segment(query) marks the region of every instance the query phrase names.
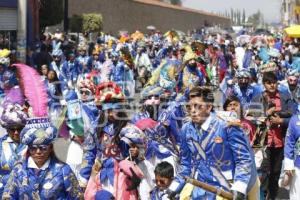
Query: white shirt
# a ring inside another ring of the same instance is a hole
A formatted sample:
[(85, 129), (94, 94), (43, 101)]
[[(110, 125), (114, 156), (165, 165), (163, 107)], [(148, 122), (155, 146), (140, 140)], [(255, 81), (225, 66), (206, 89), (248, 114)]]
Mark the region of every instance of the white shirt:
[(43, 170), (47, 169), (50, 163), (50, 159), (49, 159), (44, 163), (42, 167), (39, 168), (36, 164), (31, 156), (28, 158), (28, 168)]

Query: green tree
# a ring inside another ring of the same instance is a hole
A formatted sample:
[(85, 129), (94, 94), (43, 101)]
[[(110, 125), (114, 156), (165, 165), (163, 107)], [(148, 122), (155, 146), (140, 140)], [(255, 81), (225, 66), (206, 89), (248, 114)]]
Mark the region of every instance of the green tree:
[(245, 9), (243, 9), (242, 18), (242, 24), (245, 24), (246, 22), (246, 16)]
[(232, 24), (234, 25), (234, 12), (232, 7), (230, 11), (230, 16)]
[(253, 26), (256, 27), (263, 23), (264, 19), (263, 21), (263, 17), (260, 11), (258, 10), (257, 12), (253, 14), (248, 17), (248, 23), (252, 23)]
[(83, 27), (83, 32), (88, 33), (94, 32), (98, 32), (102, 30), (103, 21), (102, 20), (102, 16), (103, 15), (94, 13), (90, 13), (88, 14), (83, 14), (83, 24), (82, 29)]
[(237, 25), (241, 25), (241, 14), (240, 10), (235, 11), (237, 12)]
[(39, 9), (40, 17), (40, 29), (43, 30), (44, 30), (46, 26), (50, 26), (58, 24), (62, 22), (63, 18), (63, 0), (40, 0), (40, 11)]
[(171, 0), (171, 2), (170, 0), (171, 4), (176, 5), (182, 5), (182, 1), (180, 0)]
[(237, 25), (238, 19), (238, 15), (237, 10), (234, 10), (234, 25)]

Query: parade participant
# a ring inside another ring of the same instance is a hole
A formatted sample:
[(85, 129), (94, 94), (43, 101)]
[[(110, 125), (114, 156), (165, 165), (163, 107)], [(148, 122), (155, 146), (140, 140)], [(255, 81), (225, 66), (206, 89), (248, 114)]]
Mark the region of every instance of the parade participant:
[(141, 103), (142, 103), (140, 111), (134, 114), (131, 120), (132, 123), (136, 123), (138, 120), (146, 118), (150, 118), (157, 121), (160, 114), (160, 109), (159, 111), (161, 101), (159, 100), (161, 99), (160, 96), (162, 95), (162, 91), (161, 88), (157, 87), (153, 88), (152, 87), (148, 87), (147, 90), (143, 90), (143, 91), (141, 94)]
[(287, 76), (286, 80), (281, 82), (278, 86), (278, 89), (283, 92), (287, 92), (291, 97), (295, 105), (294, 110), (294, 112), (297, 112), (298, 104), (297, 98), (297, 94), (296, 94), (299, 89), (299, 85), (298, 83), (299, 77), (299, 73), (295, 70), (288, 69), (286, 74)]
[(176, 82), (175, 77), (176, 79), (176, 73), (178, 68), (175, 64), (174, 66), (174, 61), (166, 59), (162, 61), (160, 65), (152, 74), (152, 75), (144, 89), (145, 90), (150, 90), (146, 88), (149, 87), (160, 87), (164, 92), (168, 92), (170, 93), (174, 92), (176, 86)]
[(284, 155), (284, 172), (287, 176), (287, 181), (286, 185), (289, 186), (289, 199), (294, 200), (296, 200), (300, 198), (299, 184), (300, 184), (300, 134), (298, 125), (299, 123), (299, 113), (296, 113), (291, 119), (288, 127), (287, 134), (285, 138)]
[(78, 46), (77, 51), (79, 52), (79, 56), (76, 58), (79, 64), (81, 65), (81, 70), (80, 68), (81, 73), (85, 74), (86, 73), (90, 72), (90, 69), (88, 67), (88, 61), (90, 57), (87, 54), (87, 45), (84, 43), (80, 43)]
[(97, 125), (97, 121), (99, 116), (99, 111), (94, 103), (94, 99), (95, 87), (90, 80), (85, 79), (79, 82), (78, 88), (80, 92), (79, 99), (77, 94), (74, 90), (70, 90), (66, 95), (67, 109), (67, 114), (65, 119), (67, 128), (67, 133), (69, 136), (70, 141), (67, 152), (66, 159), (66, 163), (70, 165), (77, 178), (80, 178), (80, 173), (83, 156), (83, 150), (82, 145), (84, 141), (85, 136), (89, 134), (95, 134), (95, 130)]
[(147, 140), (147, 145), (145, 153), (145, 159), (151, 163), (153, 167), (154, 166), (163, 161), (166, 161), (170, 163), (173, 167), (176, 172), (177, 169), (178, 151), (175, 143), (170, 134), (170, 133), (165, 125), (159, 122), (157, 122), (149, 118), (145, 118), (147, 119), (142, 119), (136, 122), (135, 125), (142, 130), (146, 134)]
[(175, 100), (168, 103), (166, 108), (162, 107), (161, 105), (162, 108), (159, 113), (159, 116), (158, 121), (164, 125), (169, 133), (170, 133), (171, 141), (175, 144), (179, 144), (180, 142), (180, 128), (181, 130), (183, 124), (186, 122), (187, 118), (186, 106), (185, 106), (188, 100), (188, 98), (189, 90), (186, 90), (184, 94), (181, 96), (177, 96)]
[(3, 190), (8, 180), (9, 175), (16, 161), (25, 157), (26, 149), (27, 151), (26, 145), (20, 144), (20, 133), (24, 126), (25, 126), (26, 120), (28, 116), (26, 112), (24, 112), (22, 106), (18, 104), (12, 104), (11, 102), (5, 105), (3, 103), (4, 109), (1, 115), (0, 122), (2, 127), (5, 128), (8, 134), (4, 136), (0, 139), (0, 159), (1, 157), (0, 166), (0, 197), (2, 197)]
[(63, 53), (61, 49), (60, 48), (60, 42), (59, 44), (53, 47), (52, 56), (53, 60), (50, 65), (50, 69), (53, 69), (57, 74), (59, 78), (60, 78), (62, 70), (63, 62)]
[(102, 65), (102, 63), (100, 61), (99, 56), (100, 52), (100, 48), (97, 48), (95, 47), (92, 52), (92, 57), (90, 57), (87, 64), (88, 66), (89, 71), (94, 70), (100, 70), (100, 69)]
[(56, 156), (54, 155), (52, 143), (57, 136), (57, 128), (52, 125), (48, 116), (48, 104), (47, 94), (43, 82), (37, 72), (32, 68), (23, 64), (16, 64), (12, 66), (15, 67), (19, 75), (24, 94), (28, 100), (30, 107), (30, 114), (31, 118), (27, 120), (25, 127), (22, 130), (20, 134), (21, 138), (21, 143), (28, 146), (27, 153), (25, 159), (15, 164), (12, 172), (4, 189), (2, 199), (32, 199), (36, 198), (41, 199), (82, 199), (82, 192), (75, 176), (69, 166), (57, 160)]
[(49, 69), (48, 65), (45, 64), (41, 66), (39, 70), (39, 67), (38, 70), (40, 74), (41, 75), (43, 80), (47, 79), (47, 76)]
[(250, 104), (253, 99), (261, 94), (261, 87), (258, 86), (260, 85), (251, 85), (251, 75), (249, 71), (245, 69), (243, 69), (238, 71), (236, 76), (237, 80), (237, 83), (232, 82), (232, 85), (227, 85), (230, 86), (226, 89), (225, 93), (225, 97), (232, 96), (232, 95), (238, 97), (240, 101), (244, 108), (245, 108)]
[[(191, 120), (185, 124), (182, 129), (182, 139), (180, 145), (181, 152), (180, 155), (180, 172), (169, 188), (172, 191), (171, 196), (181, 191), (185, 184), (184, 177), (188, 176), (204, 182), (216, 187), (222, 188), (227, 191), (232, 191), (235, 200), (244, 199), (247, 195), (249, 199), (259, 199), (258, 186), (258, 181), (255, 167), (254, 158), (249, 142), (244, 133), (238, 126), (230, 124), (222, 119), (214, 112), (213, 107), (214, 100), (213, 93), (208, 89), (199, 87), (195, 87), (190, 92), (189, 97), (188, 110)], [(205, 191), (199, 188), (194, 188), (190, 197), (192, 199), (200, 199), (204, 198), (211, 199), (215, 199), (217, 195)], [(232, 185), (228, 184), (232, 181)]]
[(111, 72), (110, 76), (110, 80), (118, 84), (118, 85), (122, 90), (126, 97), (130, 97), (130, 96), (133, 91), (129, 91), (129, 85), (133, 79), (133, 73), (129, 65), (126, 64), (126, 60), (120, 56), (121, 57), (114, 58), (113, 62), (114, 68), (113, 66)]
[[(127, 124), (127, 118), (124, 110), (117, 110), (121, 108), (120, 101), (122, 100), (123, 96), (120, 89), (117, 85), (113, 84), (114, 91), (107, 89), (113, 85), (109, 84), (104, 88), (100, 90), (98, 101), (101, 102), (103, 113), (107, 115), (100, 117), (100, 123), (103, 125), (98, 130), (100, 134), (94, 135), (96, 143), (92, 143), (86, 139), (84, 146), (89, 142), (89, 145), (93, 145), (95, 149), (90, 149), (84, 153), (86, 154), (84, 161), (90, 163), (95, 162), (93, 170), (89, 180), (85, 194), (85, 199), (93, 199), (94, 190), (104, 189), (112, 193), (117, 200), (125, 200), (130, 198), (137, 199), (136, 190), (139, 184), (139, 179), (143, 177), (143, 173), (130, 162), (125, 162), (124, 158), (128, 156), (128, 146), (123, 141), (125, 136), (127, 137), (129, 133), (134, 135), (138, 134), (137, 139), (142, 139), (142, 132), (131, 124)], [(126, 177), (130, 176), (131, 184), (126, 181)], [(87, 172), (89, 164), (88, 163), (83, 172)], [(92, 155), (93, 152), (97, 154)], [(108, 117), (106, 119), (102, 117)], [(90, 155), (87, 155), (88, 151)], [(89, 140), (93, 138), (88, 138)], [(89, 158), (93, 157), (93, 159)]]
[[(99, 115), (100, 113), (96, 105), (94, 100), (95, 100), (96, 87), (91, 79), (85, 79), (84, 80), (80, 80), (77, 86), (79, 99), (80, 109), (81, 109), (80, 116), (79, 115), (76, 117), (82, 118), (83, 122), (84, 133), (95, 133), (95, 130), (99, 119)], [(68, 109), (72, 109), (71, 107)]]
[(172, 165), (170, 163), (163, 161), (156, 166), (154, 171), (155, 177), (155, 181), (156, 185), (152, 191), (151, 192), (151, 200), (169, 200), (167, 191), (172, 182), (174, 178), (174, 169)]
[(25, 128), (21, 131), (21, 143), (28, 146), (27, 157), (23, 162), (18, 162), (14, 167), (6, 185), (3, 194), (2, 199), (6, 200), (11, 199), (32, 199), (36, 198), (41, 199), (83, 199), (82, 192), (77, 180), (70, 167), (66, 164), (59, 161), (54, 154), (52, 143), (57, 136), (57, 129), (51, 125), (49, 119), (45, 118), (32, 118), (27, 121)]
[(146, 54), (145, 44), (139, 41), (137, 49), (137, 54), (134, 60), (135, 68), (137, 72), (137, 77), (139, 80), (141, 84), (142, 89), (146, 83), (149, 77), (149, 73), (150, 75), (152, 70), (152, 65), (149, 57), (147, 53)]
[(96, 91), (96, 87), (93, 82), (92, 80), (88, 79), (83, 79), (78, 82), (77, 86), (80, 96), (81, 101), (84, 102), (90, 102), (94, 100), (94, 96)]
[[(145, 157), (146, 146), (147, 142), (147, 138), (144, 132), (143, 132), (135, 126), (133, 125), (129, 125), (123, 129), (120, 134), (121, 141), (128, 145), (129, 149), (129, 156), (125, 159), (127, 160), (135, 163), (140, 169), (143, 173), (143, 177), (140, 177), (141, 180), (137, 178), (135, 179), (133, 184), (131, 184), (130, 188), (137, 187), (138, 189), (138, 194), (139, 198), (143, 200), (145, 199), (146, 200), (150, 199), (150, 192), (154, 186), (153, 183), (154, 176), (153, 171), (154, 171), (154, 167)], [(139, 180), (140, 182), (139, 186), (133, 185), (139, 183)]]
[(238, 116), (238, 117), (241, 121), (241, 124), (244, 131), (249, 138), (251, 146), (252, 146), (254, 141), (253, 140), (255, 136), (255, 127), (252, 123), (252, 122), (246, 119), (244, 115), (240, 101), (236, 96), (229, 96), (223, 105), (223, 109), (226, 111), (236, 112)]
[[(256, 118), (251, 116), (253, 114), (251, 110), (251, 107), (246, 111), (243, 110), (239, 100), (236, 96), (231, 96), (226, 99), (226, 100), (222, 108), (226, 111), (236, 112), (241, 123), (241, 128), (242, 126), (243, 130), (249, 138), (250, 144), (254, 151), (255, 155), (255, 163), (257, 171), (259, 176), (260, 182), (260, 191), (261, 199), (264, 199), (264, 194), (266, 190), (268, 178), (267, 179), (268, 174), (266, 171), (265, 167), (262, 163), (264, 158), (263, 154), (264, 150), (264, 146), (261, 146), (264, 144), (265, 138), (266, 126), (264, 122), (266, 118)], [(246, 116), (248, 113), (250, 116)]]
[(68, 55), (67, 60), (65, 60), (62, 67), (61, 74), (65, 82), (66, 82), (69, 89), (73, 89), (75, 88), (79, 73), (79, 64), (77, 60), (75, 58), (75, 54), (72, 52), (71, 51)]
[(82, 187), (86, 187), (88, 181), (90, 177), (93, 165), (100, 162), (102, 167), (100, 172), (101, 180), (101, 187), (104, 189), (109, 191), (114, 194), (114, 167), (117, 162), (123, 159), (121, 148), (119, 142), (119, 136), (120, 132), (127, 124), (128, 118), (124, 110), (120, 110), (123, 104), (124, 96), (120, 88), (114, 82), (106, 82), (97, 86), (95, 102), (101, 109), (101, 111), (98, 123), (96, 127), (96, 133), (86, 135), (83, 146), (84, 152), (82, 165), (80, 173), (80, 178), (79, 180)]
[(1, 98), (4, 94), (4, 89), (5, 91), (4, 84), (4, 74), (7, 68), (10, 64), (10, 57), (9, 59), (10, 51), (7, 49), (0, 49), (0, 96)]
[(48, 95), (48, 105), (50, 110), (49, 111), (51, 114), (52, 115), (57, 117), (58, 116), (61, 109), (61, 105), (60, 102), (62, 99), (62, 92), (61, 85), (57, 76), (56, 72), (53, 70), (49, 70), (47, 75), (47, 79), (45, 81), (47, 89)]
[(185, 55), (183, 64), (185, 65), (182, 70), (183, 71), (179, 72), (178, 83), (178, 89), (182, 94), (186, 89), (190, 89), (195, 86), (199, 86), (203, 85), (205, 81), (204, 78), (204, 77), (200, 70), (198, 69), (196, 59), (197, 59), (197, 55), (193, 52), (191, 48), (189, 47), (186, 54)]
[(114, 51), (113, 51), (109, 53), (108, 56), (109, 59), (106, 59), (105, 61), (99, 69), (100, 70), (92, 70), (92, 72), (87, 76), (90, 77), (93, 81), (96, 86), (97, 85), (104, 82), (109, 82), (112, 72), (112, 70), (116, 65), (119, 59), (119, 53)]
[(293, 109), (294, 106), (290, 96), (289, 95), (278, 90), (277, 77), (273, 72), (265, 72), (263, 75), (263, 83), (265, 88), (265, 92), (259, 97), (252, 102), (254, 102), (262, 105), (265, 112), (264, 112), (267, 118), (267, 124), (269, 128), (267, 132), (266, 141), (267, 146), (266, 151), (266, 158), (262, 165), (266, 162), (268, 167), (269, 178), (268, 191), (270, 199), (275, 199), (277, 195), (278, 187), (278, 181), (280, 174), (283, 156), (284, 138)]
[(223, 44), (222, 44), (217, 52), (218, 58), (219, 67), (218, 65), (219, 70), (218, 75), (219, 73), (219, 82), (222, 82), (225, 76), (226, 72), (228, 68), (230, 56), (227, 52), (226, 50), (226, 46)]

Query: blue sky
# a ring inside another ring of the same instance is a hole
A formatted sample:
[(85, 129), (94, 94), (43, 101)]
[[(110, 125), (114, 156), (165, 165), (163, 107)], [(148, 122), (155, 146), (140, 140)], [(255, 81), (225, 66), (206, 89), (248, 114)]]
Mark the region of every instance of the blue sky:
[(242, 9), (245, 8), (247, 16), (248, 15), (250, 15), (254, 13), (259, 9), (264, 15), (265, 20), (268, 22), (279, 22), (280, 20), (280, 8), (281, 0), (182, 0), (183, 4), (183, 6), (198, 9), (217, 12), (220, 11), (230, 10), (230, 8), (238, 9)]

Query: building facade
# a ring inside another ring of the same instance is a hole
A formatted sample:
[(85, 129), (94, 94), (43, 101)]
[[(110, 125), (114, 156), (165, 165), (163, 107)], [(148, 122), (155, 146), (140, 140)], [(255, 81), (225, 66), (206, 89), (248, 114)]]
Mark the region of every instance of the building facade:
[(281, 7), (281, 21), (283, 25), (288, 26), (296, 24), (300, 24), (300, 0), (282, 0)]
[[(5, 48), (17, 50), (17, 43), (18, 23), (18, 18), (22, 17), (18, 15), (18, 0), (1, 0), (0, 3), (0, 49)], [(39, 33), (39, 17), (38, 13), (39, 7), (39, 0), (23, 0), (27, 2), (27, 31), (26, 36), (27, 42), (27, 46), (31, 46), (38, 37)]]
[(163, 32), (172, 29), (176, 29), (184, 31), (192, 30), (207, 25), (225, 27), (230, 27), (230, 18), (222, 17), (207, 12), (195, 10), (173, 5), (155, 0), (86, 0), (83, 5), (81, 0), (72, 0), (72, 3), (69, 3), (69, 18), (76, 14), (91, 13), (100, 13), (103, 17), (103, 31), (114, 34), (121, 30), (125, 30), (132, 32), (136, 30), (145, 31), (147, 26), (152, 25)]

